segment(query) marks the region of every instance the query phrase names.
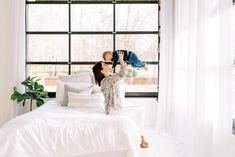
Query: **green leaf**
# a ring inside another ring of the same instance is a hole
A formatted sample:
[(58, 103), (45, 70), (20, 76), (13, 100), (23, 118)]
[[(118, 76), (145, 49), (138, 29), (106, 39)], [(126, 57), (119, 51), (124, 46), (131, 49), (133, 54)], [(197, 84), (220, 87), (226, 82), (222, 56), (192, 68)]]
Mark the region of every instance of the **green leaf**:
[(13, 93), (11, 96), (11, 100), (15, 100), (16, 98), (16, 97)]
[[(35, 82), (34, 79), (38, 77), (36, 76), (33, 77), (32, 76), (30, 80), (33, 82)], [(29, 76), (29, 78), (30, 78), (30, 77)]]
[(36, 100), (36, 104), (38, 107), (44, 104), (44, 102), (43, 98), (47, 98), (48, 97), (48, 93), (45, 91), (44, 90), (44, 86), (38, 83), (38, 82), (40, 79), (35, 78), (37, 77), (30, 77), (30, 76), (20, 83), (26, 87), (25, 93), (22, 93), (18, 92), (16, 87), (13, 87), (13, 94), (11, 96), (11, 100), (17, 101), (17, 103), (22, 102), (22, 105), (25, 106), (26, 100), (29, 99)]
[(18, 92), (16, 87), (13, 88), (14, 92), (11, 96), (11, 100), (16, 100), (17, 102), (18, 103), (24, 100), (24, 98), (22, 94)]
[(44, 91), (42, 92), (41, 92), (40, 96), (43, 98), (48, 98), (48, 92)]
[(39, 98), (38, 99), (37, 97), (36, 102), (37, 107), (39, 107), (44, 104), (44, 100), (43, 100)]
[(39, 78), (34, 81), (37, 82), (41, 80), (40, 78)]
[(22, 95), (24, 99), (30, 99), (30, 97), (27, 93), (23, 93)]

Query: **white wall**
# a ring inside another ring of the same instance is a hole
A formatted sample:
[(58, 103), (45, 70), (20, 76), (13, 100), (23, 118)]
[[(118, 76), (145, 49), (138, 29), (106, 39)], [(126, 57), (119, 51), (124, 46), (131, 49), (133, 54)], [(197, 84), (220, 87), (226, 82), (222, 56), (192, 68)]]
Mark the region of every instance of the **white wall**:
[(0, 22), (1, 20), (0, 27), (0, 56), (1, 54), (0, 61), (0, 126), (6, 121), (8, 120), (9, 116), (11, 102), (10, 100), (10, 96), (12, 88), (12, 81), (11, 83), (12, 78), (12, 74), (13, 50), (13, 26), (12, 24), (13, 20), (12, 4), (11, 0), (1, 0), (0, 3)]

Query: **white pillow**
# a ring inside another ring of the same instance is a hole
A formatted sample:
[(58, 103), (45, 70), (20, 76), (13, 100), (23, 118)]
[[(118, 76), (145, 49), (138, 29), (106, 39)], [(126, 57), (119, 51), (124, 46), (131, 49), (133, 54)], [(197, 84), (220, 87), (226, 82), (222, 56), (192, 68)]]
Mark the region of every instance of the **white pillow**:
[(102, 93), (101, 92), (101, 87), (97, 85), (94, 85), (93, 88), (92, 94)]
[[(56, 97), (55, 101), (59, 104), (63, 106), (66, 106), (68, 102), (68, 97), (67, 92), (75, 92), (77, 93), (82, 92), (86, 92), (90, 94), (91, 94), (93, 87), (93, 85), (89, 83), (81, 83), (69, 82), (65, 82), (57, 81), (56, 96)], [(66, 84), (66, 88), (65, 90), (65, 86)]]
[(102, 93), (93, 94), (89, 94), (79, 93), (68, 92), (68, 107), (100, 107), (104, 106), (104, 97)]
[(59, 80), (63, 82), (74, 82), (85, 83), (89, 83), (94, 84), (94, 80), (93, 73), (91, 72), (85, 72), (81, 73), (73, 75), (67, 75), (59, 76)]

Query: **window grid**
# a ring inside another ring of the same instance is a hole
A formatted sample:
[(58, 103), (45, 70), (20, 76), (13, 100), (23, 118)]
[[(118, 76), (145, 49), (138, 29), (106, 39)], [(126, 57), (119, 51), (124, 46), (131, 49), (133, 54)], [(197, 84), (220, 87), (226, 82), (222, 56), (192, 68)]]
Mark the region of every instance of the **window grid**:
[[(78, 35), (92, 35), (107, 34), (111, 34), (113, 37), (113, 50), (117, 49), (116, 48), (116, 34), (125, 34), (129, 35), (142, 34), (144, 35), (149, 34), (154, 34), (158, 35), (158, 50), (157, 48), (158, 61), (145, 61), (147, 64), (152, 65), (158, 65), (158, 85), (159, 83), (159, 72), (160, 68), (159, 64), (160, 60), (160, 2), (157, 0), (152, 0), (146, 1), (142, 0), (132, 1), (114, 1), (116, 0), (108, 1), (75, 1), (71, 0), (63, 1), (28, 1), (26, 0), (25, 5), (26, 3), (25, 12), (25, 22), (26, 26), (25, 30), (26, 34), (26, 66), (25, 71), (27, 76), (27, 65), (61, 65), (68, 65), (68, 74), (71, 74), (71, 66), (74, 65), (89, 65), (97, 63), (95, 62), (90, 62), (84, 61), (72, 62), (71, 59), (71, 36), (75, 34)], [(116, 22), (116, 4), (158, 4), (158, 31), (116, 31), (116, 26), (115, 28)], [(73, 5), (74, 4), (113, 4), (113, 31), (72, 31), (71, 28), (71, 5)], [(27, 28), (27, 5), (35, 5), (38, 4), (68, 4), (68, 13), (69, 19), (68, 17), (69, 26), (68, 24), (69, 30), (67, 31), (28, 31)], [(55, 62), (51, 61), (47, 62), (39, 61), (28, 61), (27, 58), (27, 35), (31, 35), (29, 34), (40, 35), (62, 35), (60, 34), (68, 35), (68, 40), (69, 46), (68, 54), (69, 52), (68, 62)], [(126, 96), (129, 97), (158, 97), (158, 90), (155, 92), (126, 92)], [(49, 92), (49, 96), (51, 97), (55, 97), (55, 92)]]

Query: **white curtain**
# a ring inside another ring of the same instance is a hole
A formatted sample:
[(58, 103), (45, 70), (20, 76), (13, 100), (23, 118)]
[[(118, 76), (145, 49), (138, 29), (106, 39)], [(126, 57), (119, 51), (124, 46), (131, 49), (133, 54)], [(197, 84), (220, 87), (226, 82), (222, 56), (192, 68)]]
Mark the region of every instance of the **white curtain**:
[(18, 105), (14, 104), (10, 99), (12, 92), (12, 88), (18, 84), (19, 80), (23, 80), (21, 76), (24, 76), (24, 49), (23, 51), (24, 45), (24, 0), (4, 0), (0, 2), (0, 20), (2, 21), (0, 27), (0, 50), (1, 54), (0, 63), (0, 71), (1, 75), (0, 80), (0, 101), (1, 99), (0, 108), (0, 126), (10, 119), (18, 114)]
[(26, 108), (24, 108), (19, 104), (10, 100), (10, 97), (13, 92), (13, 87), (16, 86), (20, 90), (24, 90), (22, 85), (19, 83), (24, 79), (25, 75), (25, 9), (24, 0), (7, 0), (0, 2), (1, 10), (1, 18), (2, 22), (0, 27), (2, 31), (0, 39), (3, 44), (0, 47), (2, 57), (1, 58), (1, 68), (0, 70), (1, 74), (0, 81), (1, 85), (0, 94), (1, 101), (0, 106), (0, 126), (12, 118), (22, 113), (24, 113)]
[(161, 38), (160, 79), (159, 100), (157, 118), (157, 126), (159, 130), (167, 133), (176, 137), (181, 144), (181, 152), (182, 157), (232, 157), (232, 152), (235, 147), (231, 144), (235, 137), (232, 134), (232, 58), (232, 35), (231, 18), (232, 0), (165, 0), (161, 2), (161, 24), (162, 28), (161, 33)]
[[(25, 0), (12, 0), (13, 10), (13, 58), (12, 77), (12, 87), (16, 86), (18, 90), (24, 91), (24, 87), (20, 84), (25, 78)], [(18, 103), (12, 101), (11, 106), (10, 118), (14, 117), (20, 114), (27, 112), (29, 109), (29, 107), (22, 107), (22, 104), (16, 104)]]
[(0, 51), (1, 55), (0, 62), (0, 71), (1, 75), (0, 80), (0, 101), (1, 99), (0, 108), (0, 127), (8, 118), (9, 110), (10, 110), (9, 106), (10, 101), (9, 98), (10, 92), (10, 88), (11, 70), (12, 61), (11, 59), (13, 55), (12, 52), (12, 38), (13, 40), (12, 33), (12, 13), (11, 2), (7, 1), (0, 1), (0, 19), (1, 23), (0, 28)]

